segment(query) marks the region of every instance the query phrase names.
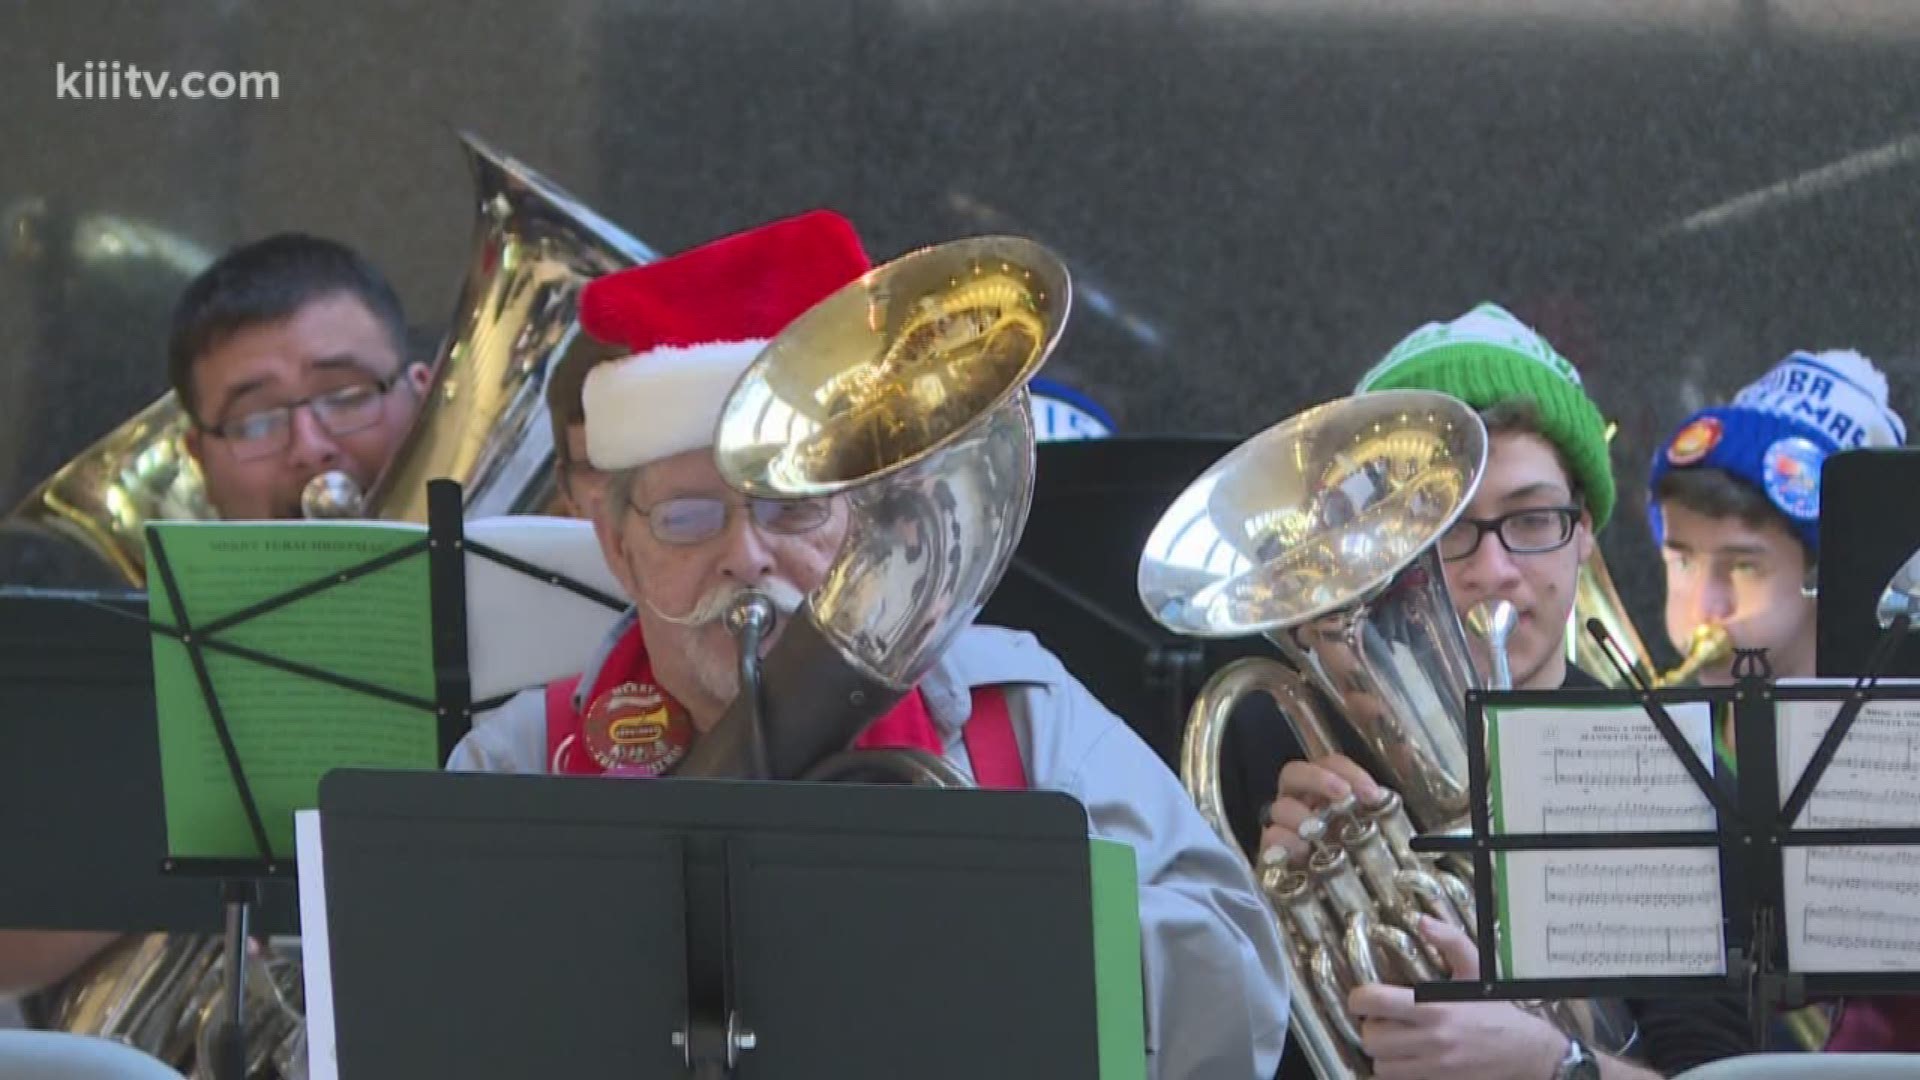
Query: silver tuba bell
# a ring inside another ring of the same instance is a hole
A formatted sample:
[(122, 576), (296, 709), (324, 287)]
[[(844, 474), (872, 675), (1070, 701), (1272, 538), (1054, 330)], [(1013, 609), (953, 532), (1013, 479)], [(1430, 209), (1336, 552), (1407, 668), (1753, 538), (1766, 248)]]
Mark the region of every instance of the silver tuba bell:
[[(570, 348), (593, 348), (575, 318), (578, 292), (590, 279), (655, 257), (649, 248), (591, 211), (547, 178), (469, 136), (461, 136), (475, 184), (473, 245), (461, 292), (435, 360), (432, 386), (404, 444), (370, 491), (362, 492), (346, 476), (326, 474), (309, 486), (308, 515), (425, 522), (427, 481), (445, 476), (462, 482), (469, 517), (543, 511), (551, 502), (553, 440), (544, 397), (545, 381)], [(223, 1022), (224, 962), (219, 936), (150, 934), (127, 937), (32, 1004), (39, 1026), (125, 1041), (200, 1079), (211, 1074), (203, 1053)], [(179, 445), (186, 419), (171, 395), (154, 403), (42, 485), (10, 519), (77, 541), (138, 586), (144, 566), (144, 524), (151, 519), (179, 516), (209, 517), (193, 465)], [(257, 962), (246, 964), (249, 1077), (290, 1080), (305, 1071), (302, 983), (297, 945), (275, 941)]]
[(849, 527), (838, 558), (764, 662), (765, 698), (746, 680), (732, 708), (675, 769), (675, 776), (827, 780), (879, 778), (954, 787), (965, 779), (942, 759), (909, 750), (849, 751), (848, 746), (907, 692), (976, 616), (1007, 566), (1024, 528), (1032, 496), (1036, 446), (1026, 385), (1056, 346), (1070, 309), (1071, 285), (1065, 265), (1039, 244), (1013, 236), (960, 239), (909, 253), (869, 272), (810, 309), (771, 342), (738, 381), (719, 422), (714, 453), (727, 484), (756, 499), (846, 497)]
[[(1363, 749), (1385, 794), (1375, 806), (1345, 800), (1301, 827), (1313, 850), (1304, 865), (1264, 860), (1257, 873), (1280, 925), (1296, 989), (1291, 1032), (1320, 1078), (1348, 1080), (1372, 1075), (1346, 1001), (1352, 987), (1369, 981), (1409, 985), (1445, 977), (1444, 965), (1417, 934), (1418, 916), (1430, 915), (1472, 932), (1474, 905), (1468, 867), (1412, 851), (1413, 835), (1460, 829), (1470, 818), (1464, 697), (1495, 664), (1485, 640), (1468, 638), (1445, 583), (1437, 544), (1475, 496), (1486, 464), (1489, 439), (1479, 415), (1455, 397), (1421, 391), (1377, 391), (1316, 406), (1263, 431), (1212, 465), (1179, 496), (1152, 531), (1138, 569), (1139, 596), (1153, 619), (1174, 632), (1205, 639), (1266, 635), (1288, 662), (1253, 657), (1224, 666), (1202, 689), (1192, 707), (1182, 753), (1182, 782), (1216, 832), (1239, 851), (1223, 800), (1219, 756), (1229, 716), (1249, 692), (1270, 694), (1311, 760), (1344, 751), (1338, 731)], [(1547, 1018), (1601, 1049), (1615, 1048), (1570, 1011), (1555, 1006)]]

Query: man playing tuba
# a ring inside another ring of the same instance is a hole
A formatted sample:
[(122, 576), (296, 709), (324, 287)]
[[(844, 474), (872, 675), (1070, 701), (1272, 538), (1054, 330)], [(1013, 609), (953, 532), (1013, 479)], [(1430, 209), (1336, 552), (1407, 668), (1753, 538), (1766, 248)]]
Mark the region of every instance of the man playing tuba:
[[(751, 588), (775, 602), (775, 636), (832, 565), (850, 522), (847, 498), (764, 502), (742, 498), (723, 483), (712, 453), (714, 436), (728, 391), (769, 337), (870, 267), (850, 223), (824, 210), (758, 227), (590, 284), (581, 298), (586, 330), (634, 354), (593, 368), (584, 379), (585, 444), (592, 465), (608, 474), (595, 524), (607, 561), (634, 607), (576, 679), (521, 695), (478, 725), (454, 751), (450, 768), (527, 773), (662, 775), (715, 726), (739, 689), (734, 642), (721, 620), (732, 599)], [(1246, 867), (1210, 833), (1171, 771), (1028, 635), (971, 626), (906, 697), (858, 739), (859, 748), (908, 747), (938, 755), (982, 786), (1045, 788), (1068, 793), (1085, 804), (1094, 834), (1130, 843), (1138, 859), (1150, 1059), (1154, 1076), (1245, 1078), (1272, 1075), (1285, 1037), (1288, 994), (1276, 931)]]
[[(1361, 380), (1356, 392), (1413, 388), (1450, 394), (1481, 412), (1489, 438), (1486, 468), (1473, 501), (1438, 544), (1448, 590), (1463, 620), (1475, 605), (1494, 598), (1512, 603), (1519, 618), (1507, 641), (1513, 688), (1543, 690), (1601, 685), (1566, 661), (1563, 636), (1575, 601), (1576, 578), (1616, 502), (1603, 419), (1583, 388), (1578, 371), (1541, 337), (1498, 305), (1483, 304), (1449, 324), (1430, 324), (1409, 335)], [(1636, 1001), (1628, 1004), (1641, 1030), (1643, 1053), (1661, 1073), (1597, 1054), (1538, 1017), (1508, 1003), (1420, 1004), (1408, 988), (1375, 984), (1357, 988), (1348, 999), (1378, 1078), (1456, 1076), (1542, 1080), (1596, 1076), (1617, 1080), (1667, 1074), (1747, 1050), (1743, 1011), (1729, 1002)], [(1351, 793), (1367, 805), (1379, 797), (1379, 785), (1358, 763), (1343, 755), (1307, 762), (1277, 717), (1236, 717), (1249, 791), (1280, 778), (1259, 842), (1263, 857), (1303, 856), (1309, 847), (1297, 830), (1309, 816)], [(1477, 953), (1468, 936), (1430, 917), (1420, 924), (1457, 979), (1477, 975)], [(1477, 663), (1489, 671), (1480, 638), (1472, 637)]]
[[(186, 445), (200, 467), (212, 507), (226, 520), (299, 519), (301, 488), (322, 471), (341, 470), (368, 486), (396, 452), (414, 421), (432, 373), (426, 365), (407, 359), (405, 317), (394, 289), (365, 258), (333, 240), (285, 233), (235, 248), (212, 264), (187, 286), (176, 306), (168, 346), (169, 382), (194, 424)], [(67, 977), (116, 938), (111, 934), (0, 930), (0, 994), (29, 994)]]

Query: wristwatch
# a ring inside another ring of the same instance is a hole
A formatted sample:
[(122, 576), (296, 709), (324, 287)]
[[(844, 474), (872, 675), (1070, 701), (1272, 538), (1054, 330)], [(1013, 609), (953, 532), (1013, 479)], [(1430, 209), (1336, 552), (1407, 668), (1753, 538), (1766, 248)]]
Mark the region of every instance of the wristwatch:
[(1569, 1038), (1567, 1051), (1555, 1072), (1552, 1080), (1599, 1080), (1601, 1074), (1597, 1056), (1577, 1038)]

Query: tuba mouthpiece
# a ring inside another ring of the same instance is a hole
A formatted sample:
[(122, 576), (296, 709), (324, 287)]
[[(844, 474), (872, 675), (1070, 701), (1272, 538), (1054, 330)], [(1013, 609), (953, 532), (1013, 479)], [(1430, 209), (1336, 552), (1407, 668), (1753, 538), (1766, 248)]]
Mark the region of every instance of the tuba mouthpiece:
[(357, 481), (347, 473), (337, 470), (332, 470), (313, 477), (303, 488), (300, 501), (303, 517), (314, 520), (347, 519), (363, 516), (365, 501), (365, 493)]
[(737, 637), (750, 630), (757, 635), (764, 635), (771, 630), (775, 619), (775, 608), (773, 602), (763, 593), (750, 590), (742, 593), (733, 600), (725, 615), (725, 624), (730, 633)]
[(1469, 611), (1468, 626), (1474, 633), (1485, 641), (1490, 655), (1492, 669), (1491, 688), (1497, 690), (1508, 690), (1513, 688), (1509, 639), (1517, 623), (1517, 610), (1511, 602), (1501, 599), (1490, 599), (1477, 604)]

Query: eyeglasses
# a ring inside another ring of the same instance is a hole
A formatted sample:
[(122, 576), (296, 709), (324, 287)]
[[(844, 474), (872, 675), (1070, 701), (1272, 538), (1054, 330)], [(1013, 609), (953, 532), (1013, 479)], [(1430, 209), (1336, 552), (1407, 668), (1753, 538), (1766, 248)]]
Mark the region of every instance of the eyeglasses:
[[(726, 528), (731, 511), (740, 505), (718, 497), (690, 496), (665, 500), (646, 510), (636, 506), (630, 509), (647, 519), (653, 535), (664, 544), (685, 545), (699, 543), (718, 535)], [(746, 500), (757, 526), (770, 532), (787, 535), (803, 534), (822, 526), (831, 515), (830, 502), (817, 499), (788, 500)]]
[(1576, 506), (1522, 509), (1491, 519), (1460, 519), (1442, 537), (1438, 545), (1442, 560), (1450, 562), (1460, 561), (1474, 555), (1486, 533), (1495, 533), (1510, 554), (1543, 553), (1559, 549), (1571, 540), (1580, 512)]
[(382, 417), (385, 394), (400, 381), (397, 374), (383, 379), (355, 383), (327, 390), (306, 398), (253, 412), (234, 420), (206, 429), (226, 442), (234, 456), (241, 461), (253, 461), (283, 453), (291, 443), (293, 410), (307, 407), (329, 436), (342, 437), (356, 433), (377, 424)]

